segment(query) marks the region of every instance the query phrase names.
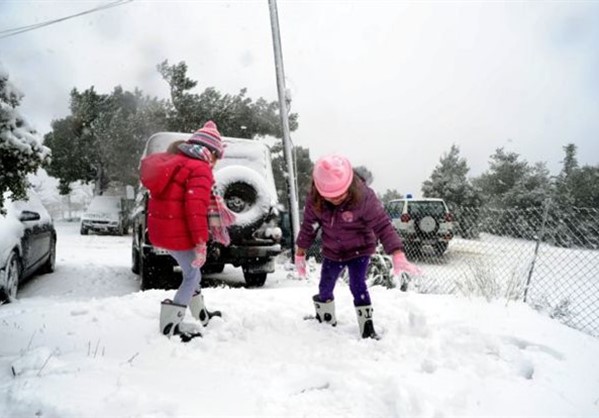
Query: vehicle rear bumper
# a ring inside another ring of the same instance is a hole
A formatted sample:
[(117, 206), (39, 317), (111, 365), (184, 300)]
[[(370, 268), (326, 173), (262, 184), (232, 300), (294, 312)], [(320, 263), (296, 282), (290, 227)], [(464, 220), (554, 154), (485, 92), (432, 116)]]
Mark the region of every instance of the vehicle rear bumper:
[(89, 221), (85, 220), (81, 222), (81, 227), (89, 230), (96, 231), (104, 232), (109, 231), (118, 231), (120, 226), (118, 221), (114, 221), (106, 222), (105, 221), (101, 222)]
[(221, 248), (221, 257), (230, 258), (261, 258), (272, 257), (276, 256), (281, 253), (281, 244), (271, 244), (273, 245), (253, 246), (245, 246), (243, 247), (232, 245), (228, 247)]
[(400, 236), (405, 243), (416, 243), (424, 245), (431, 245), (442, 242), (447, 244), (453, 237), (453, 233), (450, 231), (442, 234), (431, 236), (422, 236), (416, 233), (412, 234), (400, 234)]
[[(232, 264), (236, 266), (244, 264), (251, 264), (275, 257), (282, 252), (282, 248), (280, 244), (270, 244), (272, 245), (249, 246), (240, 246), (232, 245), (228, 247), (216, 246), (210, 246), (208, 250), (208, 263), (213, 263)], [(149, 245), (143, 245), (142, 249), (144, 256), (150, 255), (154, 256), (169, 258), (174, 261), (170, 256), (167, 250)]]

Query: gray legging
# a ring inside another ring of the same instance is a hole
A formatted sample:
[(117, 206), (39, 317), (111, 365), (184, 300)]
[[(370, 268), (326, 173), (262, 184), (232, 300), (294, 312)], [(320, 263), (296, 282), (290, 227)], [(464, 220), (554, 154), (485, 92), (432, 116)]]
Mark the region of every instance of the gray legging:
[(194, 294), (200, 291), (201, 273), (200, 269), (192, 266), (191, 264), (195, 257), (195, 253), (193, 249), (190, 250), (178, 251), (169, 250), (169, 254), (175, 259), (181, 268), (183, 277), (182, 282), (174, 297), (174, 303), (182, 305), (188, 306)]

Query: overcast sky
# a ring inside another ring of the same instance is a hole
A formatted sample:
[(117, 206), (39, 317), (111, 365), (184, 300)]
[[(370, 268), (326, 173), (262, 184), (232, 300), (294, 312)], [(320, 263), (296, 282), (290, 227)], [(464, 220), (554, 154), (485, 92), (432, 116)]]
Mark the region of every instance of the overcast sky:
[[(381, 193), (388, 189), (419, 195), (421, 185), (453, 143), (457, 144), (475, 176), (487, 169), (489, 157), (499, 146), (518, 153), (529, 162), (545, 161), (554, 175), (559, 171), (565, 144), (576, 143), (580, 164), (599, 164), (599, 2), (491, 2), (279, 1), (278, 6), (287, 87), (293, 92), (291, 110), (299, 114), (299, 129), (291, 134), (293, 143), (310, 149), (312, 159), (334, 152), (346, 154), (355, 165), (365, 165), (374, 173), (374, 188)], [(14, 83), (26, 95), (19, 110), (42, 133), (48, 132), (51, 120), (67, 116), (69, 90), (93, 87), (107, 94), (118, 84), (129, 90), (138, 87), (148, 94), (167, 98), (167, 86), (155, 69), (157, 64), (167, 58), (170, 63), (187, 62), (190, 78), (198, 81), (197, 94), (208, 86), (233, 95), (246, 86), (250, 97), (278, 100), (268, 1), (137, 1), (0, 40), (0, 60)], [(59, 18), (108, 3), (95, 1), (5, 1), (0, 1), (0, 31)]]

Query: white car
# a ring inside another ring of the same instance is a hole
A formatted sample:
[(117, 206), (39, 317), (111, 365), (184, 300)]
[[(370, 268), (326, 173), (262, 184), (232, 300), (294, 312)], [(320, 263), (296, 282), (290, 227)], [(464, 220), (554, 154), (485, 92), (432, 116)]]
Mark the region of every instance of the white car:
[(95, 196), (90, 203), (86, 211), (81, 218), (80, 231), (81, 235), (86, 235), (90, 232), (110, 233), (120, 235), (124, 235), (128, 232), (129, 226), (129, 220), (124, 197), (116, 196)]
[(419, 199), (405, 198), (390, 201), (386, 206), (387, 211), (391, 217), (393, 225), (399, 233), (405, 245), (405, 250), (408, 255), (415, 255), (422, 251), (423, 246), (431, 246), (437, 255), (441, 255), (447, 250), (448, 244), (453, 237), (454, 219), (443, 199), (437, 198), (423, 198)]
[(19, 285), (26, 279), (38, 272), (47, 273), (54, 271), (56, 258), (56, 248), (57, 236), (51, 217), (35, 193), (29, 192), (29, 199), (15, 201), (5, 200), (6, 215), (0, 215), (0, 303), (10, 301), (16, 297)]

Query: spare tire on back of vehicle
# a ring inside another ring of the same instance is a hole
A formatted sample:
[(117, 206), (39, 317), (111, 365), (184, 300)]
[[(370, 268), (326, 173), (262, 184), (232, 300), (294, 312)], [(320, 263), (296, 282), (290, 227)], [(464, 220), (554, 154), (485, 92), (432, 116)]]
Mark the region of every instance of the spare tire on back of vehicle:
[(215, 172), (216, 183), (219, 191), (228, 208), (236, 214), (236, 221), (229, 229), (232, 241), (240, 240), (244, 236), (248, 236), (261, 225), (265, 217), (269, 215), (272, 204), (272, 201), (269, 190), (265, 181), (257, 172), (247, 167), (241, 166), (227, 166)]
[(437, 233), (439, 228), (439, 224), (433, 216), (429, 215), (426, 215), (415, 219), (414, 223), (416, 227), (417, 232), (422, 236), (431, 236)]

